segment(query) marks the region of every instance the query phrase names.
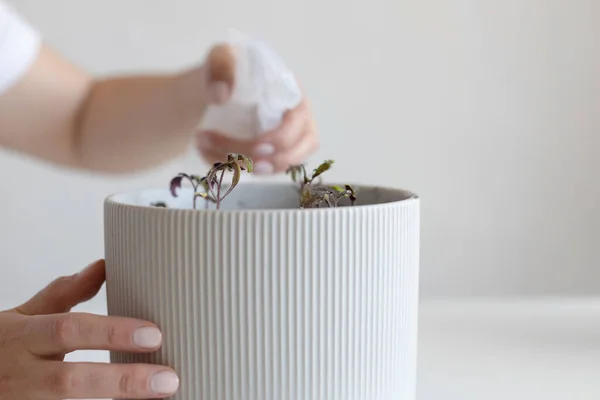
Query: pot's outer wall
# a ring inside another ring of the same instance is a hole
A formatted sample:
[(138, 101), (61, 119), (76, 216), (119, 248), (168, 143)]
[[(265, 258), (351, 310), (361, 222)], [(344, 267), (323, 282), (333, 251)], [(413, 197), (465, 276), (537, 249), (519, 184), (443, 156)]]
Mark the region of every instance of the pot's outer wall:
[(108, 315), (132, 317), (156, 322), (165, 335), (162, 350), (151, 355), (111, 354), (112, 363), (148, 362), (173, 366), (181, 378), (180, 390), (173, 400), (415, 400), (419, 255), (419, 198), (412, 198), (404, 201), (364, 207), (346, 207), (337, 209), (230, 212), (208, 212), (128, 206), (109, 201), (105, 202), (105, 225)]

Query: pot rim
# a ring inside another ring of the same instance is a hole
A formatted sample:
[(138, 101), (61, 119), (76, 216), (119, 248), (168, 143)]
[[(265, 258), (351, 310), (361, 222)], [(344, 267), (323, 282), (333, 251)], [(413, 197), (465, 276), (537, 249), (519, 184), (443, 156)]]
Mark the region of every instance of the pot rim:
[[(152, 210), (165, 213), (174, 212), (183, 212), (211, 214), (212, 213), (226, 214), (255, 213), (280, 213), (284, 212), (288, 213), (292, 212), (307, 213), (320, 213), (349, 212), (353, 210), (357, 210), (380, 209), (404, 205), (419, 201), (420, 197), (414, 192), (404, 189), (396, 187), (377, 185), (350, 184), (360, 190), (384, 190), (395, 194), (401, 199), (374, 204), (363, 204), (359, 205), (329, 208), (309, 208), (303, 209), (286, 207), (288, 208), (222, 209), (219, 210), (199, 208), (195, 209), (187, 208), (173, 208), (157, 207), (149, 205), (139, 205), (123, 202), (116, 199), (120, 196), (124, 196), (141, 193), (148, 191), (160, 191), (169, 190), (162, 187), (151, 187), (134, 190), (126, 192), (116, 192), (106, 197), (104, 201), (105, 206), (115, 206), (133, 210)], [(265, 186), (288, 186), (294, 184), (278, 182), (248, 182), (240, 183), (237, 187), (258, 185)], [(334, 182), (329, 185), (340, 185), (338, 182)]]

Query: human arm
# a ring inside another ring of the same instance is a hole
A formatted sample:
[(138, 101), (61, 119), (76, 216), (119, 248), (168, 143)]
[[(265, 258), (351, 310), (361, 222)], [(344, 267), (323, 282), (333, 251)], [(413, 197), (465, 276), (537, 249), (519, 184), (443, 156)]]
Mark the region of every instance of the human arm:
[(299, 106), (287, 112), (280, 126), (256, 140), (243, 141), (228, 139), (226, 132), (201, 132), (197, 137), (193, 135), (194, 129), (200, 123), (207, 104), (226, 100), (233, 87), (233, 71), (235, 62), (231, 50), (225, 46), (215, 46), (201, 64), (187, 70), (168, 74), (154, 74), (95, 78), (42, 43), (40, 35), (4, 1), (0, 0), (0, 113), (0, 146), (24, 154), (71, 167), (107, 172), (130, 172), (153, 167), (183, 152), (191, 140), (196, 139), (201, 153), (210, 161), (222, 159), (226, 152), (244, 153), (258, 162), (257, 172), (281, 171), (291, 164), (303, 162), (318, 146), (316, 132), (307, 99), (303, 98)]
[[(215, 47), (207, 58), (207, 63), (177, 74), (116, 77), (97, 80), (81, 69), (66, 60), (47, 46), (43, 46), (36, 60), (21, 80), (0, 97), (0, 146), (63, 165), (106, 172), (128, 172), (155, 166), (184, 151), (206, 107), (213, 99), (226, 98), (233, 78), (233, 57), (226, 46)], [(210, 89), (209, 82), (216, 83), (216, 92)]]

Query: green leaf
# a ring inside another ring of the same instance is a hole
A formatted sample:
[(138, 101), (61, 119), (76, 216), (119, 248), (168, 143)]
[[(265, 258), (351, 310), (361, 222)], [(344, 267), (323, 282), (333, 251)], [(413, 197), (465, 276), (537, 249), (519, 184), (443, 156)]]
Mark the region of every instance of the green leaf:
[(241, 170), (240, 165), (235, 162), (231, 164), (233, 171), (233, 173), (232, 182), (230, 190), (232, 190), (239, 182), (241, 178)]
[(291, 178), (293, 182), (296, 182), (297, 172), (297, 166), (291, 166), (286, 170), (286, 174), (290, 174)]
[(311, 180), (315, 180), (314, 179), (330, 169), (331, 169), (332, 165), (334, 162), (334, 160), (325, 160), (319, 167), (314, 170), (313, 175)]
[(251, 158), (247, 156), (242, 154), (238, 154), (238, 160), (243, 162), (248, 173), (254, 172), (253, 171), (253, 162)]
[(208, 192), (209, 191), (209, 187), (207, 178), (206, 177), (202, 177), (199, 181), (199, 183), (205, 191), (206, 192)]
[[(286, 171), (286, 173), (291, 175), (291, 178), (293, 182), (298, 182), (299, 174), (303, 172), (304, 170), (304, 179), (306, 176), (305, 169), (304, 169), (304, 165), (300, 164), (301, 165), (291, 165)], [(303, 183), (307, 183), (306, 179)]]
[(208, 201), (210, 201), (214, 203), (217, 201), (213, 198), (207, 193), (200, 192), (196, 192), (195, 195), (195, 197), (201, 197)]
[(227, 163), (231, 164), (235, 163), (239, 165), (240, 161), (243, 164), (239, 166), (244, 168), (249, 173), (253, 172), (253, 162), (251, 158), (243, 154), (233, 153), (229, 153), (227, 156)]
[(342, 193), (346, 192), (346, 189), (342, 187), (337, 185), (332, 185), (334, 186), (331, 186), (333, 190), (338, 191), (336, 192)]

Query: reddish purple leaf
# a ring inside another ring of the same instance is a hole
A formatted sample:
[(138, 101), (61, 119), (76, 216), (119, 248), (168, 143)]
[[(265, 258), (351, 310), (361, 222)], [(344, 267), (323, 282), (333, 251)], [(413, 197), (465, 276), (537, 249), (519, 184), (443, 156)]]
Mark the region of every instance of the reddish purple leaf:
[(173, 178), (170, 183), (170, 190), (173, 197), (177, 197), (177, 192), (175, 191), (181, 187), (183, 178), (182, 176), (178, 176), (174, 178)]

